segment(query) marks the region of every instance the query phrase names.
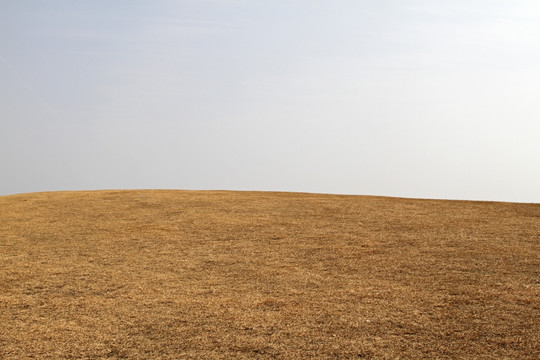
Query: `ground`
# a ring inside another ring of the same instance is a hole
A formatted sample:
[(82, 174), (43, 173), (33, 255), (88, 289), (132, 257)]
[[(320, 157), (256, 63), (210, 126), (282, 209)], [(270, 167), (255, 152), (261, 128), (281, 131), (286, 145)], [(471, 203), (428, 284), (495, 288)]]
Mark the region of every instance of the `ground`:
[(148, 359), (421, 359), (540, 359), (540, 204), (422, 200), (376, 197), (289, 193), (253, 192), (136, 190), (126, 191), (57, 192), (0, 196), (0, 359)]

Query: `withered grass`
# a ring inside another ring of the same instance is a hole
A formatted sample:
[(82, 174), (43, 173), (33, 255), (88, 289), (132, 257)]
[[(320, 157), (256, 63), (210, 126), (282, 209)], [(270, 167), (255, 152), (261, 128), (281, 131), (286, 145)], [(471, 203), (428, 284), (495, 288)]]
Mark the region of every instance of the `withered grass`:
[(422, 200), (375, 197), (257, 192), (143, 190), (137, 191), (56, 192), (0, 196), (0, 359), (347, 359), (540, 359), (540, 204)]

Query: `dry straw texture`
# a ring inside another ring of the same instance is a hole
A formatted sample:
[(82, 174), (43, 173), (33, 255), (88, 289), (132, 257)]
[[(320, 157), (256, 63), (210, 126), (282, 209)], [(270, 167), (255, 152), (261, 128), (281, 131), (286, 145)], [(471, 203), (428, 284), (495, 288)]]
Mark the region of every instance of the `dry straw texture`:
[(102, 359), (106, 358), (147, 359), (423, 359), (491, 359), (495, 358), (540, 359), (540, 204), (443, 201), (288, 193), (164, 191), (101, 191), (42, 193), (0, 197), (0, 359)]

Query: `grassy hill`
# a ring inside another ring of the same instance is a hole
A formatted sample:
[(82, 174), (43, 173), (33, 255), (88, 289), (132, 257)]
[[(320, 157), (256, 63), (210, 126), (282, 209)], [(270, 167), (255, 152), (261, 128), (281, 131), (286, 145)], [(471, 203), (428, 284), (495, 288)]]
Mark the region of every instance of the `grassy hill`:
[(0, 359), (48, 358), (207, 359), (292, 359), (495, 358), (540, 359), (540, 204), (422, 200), (375, 197), (258, 192), (178, 191), (151, 190), (35, 193), (0, 197)]

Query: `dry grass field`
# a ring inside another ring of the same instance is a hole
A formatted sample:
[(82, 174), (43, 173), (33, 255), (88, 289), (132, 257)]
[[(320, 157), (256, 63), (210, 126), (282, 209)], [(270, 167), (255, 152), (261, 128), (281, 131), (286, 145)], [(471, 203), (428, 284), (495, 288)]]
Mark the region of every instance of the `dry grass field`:
[(255, 192), (197, 191), (150, 191), (38, 192), (0, 197), (0, 359), (362, 359), (540, 359), (540, 204), (422, 200), (375, 197)]

